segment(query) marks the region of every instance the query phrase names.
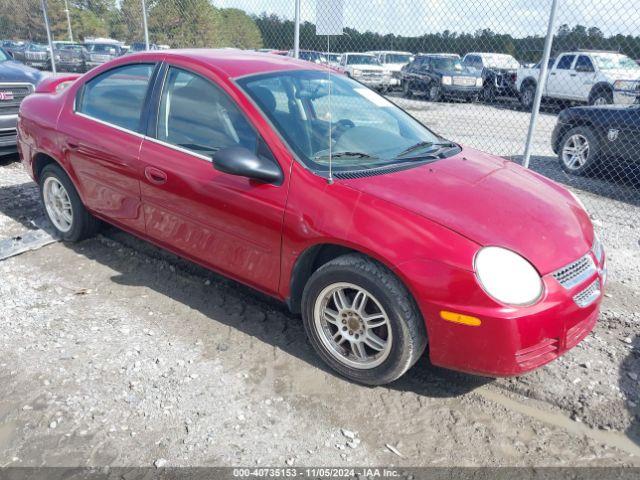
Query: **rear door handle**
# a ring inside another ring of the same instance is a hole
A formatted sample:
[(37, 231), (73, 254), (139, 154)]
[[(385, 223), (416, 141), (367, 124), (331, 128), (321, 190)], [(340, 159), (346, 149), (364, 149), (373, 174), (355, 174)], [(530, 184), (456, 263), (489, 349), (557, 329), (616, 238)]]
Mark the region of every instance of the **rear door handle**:
[(149, 166), (144, 169), (145, 176), (149, 182), (154, 184), (159, 185), (166, 183), (167, 179), (167, 174), (163, 171), (154, 167)]

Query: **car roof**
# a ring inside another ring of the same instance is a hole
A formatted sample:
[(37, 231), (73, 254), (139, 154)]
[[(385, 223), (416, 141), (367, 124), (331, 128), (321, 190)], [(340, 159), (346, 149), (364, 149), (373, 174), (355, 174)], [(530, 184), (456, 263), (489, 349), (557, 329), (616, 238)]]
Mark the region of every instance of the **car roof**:
[(247, 51), (232, 49), (173, 49), (138, 53), (127, 56), (127, 60), (132, 61), (143, 59), (148, 56), (181, 59), (191, 59), (210, 66), (233, 78), (249, 75), (268, 73), (276, 71), (291, 70), (326, 70), (326, 67), (320, 66), (310, 62), (293, 58), (261, 52)]

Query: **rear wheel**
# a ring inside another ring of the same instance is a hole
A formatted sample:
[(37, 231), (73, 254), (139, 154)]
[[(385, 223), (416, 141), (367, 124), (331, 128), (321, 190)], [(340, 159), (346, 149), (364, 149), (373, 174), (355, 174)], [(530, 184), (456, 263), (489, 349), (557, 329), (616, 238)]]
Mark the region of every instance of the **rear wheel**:
[(598, 161), (599, 151), (599, 143), (594, 133), (590, 127), (586, 126), (579, 126), (569, 130), (564, 136), (559, 151), (559, 158), (562, 168), (565, 172), (577, 175), (585, 175), (592, 172)]
[(46, 165), (40, 175), (40, 190), (46, 216), (59, 237), (68, 242), (76, 242), (94, 235), (99, 230), (100, 222), (88, 212), (82, 203), (78, 194), (72, 182), (62, 168), (54, 164)]
[(423, 319), (409, 293), (399, 280), (383, 266), (363, 255), (349, 254), (335, 259), (324, 265), (313, 274), (304, 289), (302, 301), (304, 326), (309, 339), (315, 350), (328, 365), (342, 375), (354, 381), (371, 385), (379, 385), (391, 382), (401, 376), (414, 364), (424, 351), (427, 342), (426, 331)]

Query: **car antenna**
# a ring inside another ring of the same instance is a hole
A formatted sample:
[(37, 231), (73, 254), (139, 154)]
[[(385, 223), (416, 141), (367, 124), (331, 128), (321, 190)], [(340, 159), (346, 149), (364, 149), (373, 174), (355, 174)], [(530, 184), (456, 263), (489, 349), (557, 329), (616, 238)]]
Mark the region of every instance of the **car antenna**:
[(326, 54), (328, 75), (329, 93), (328, 97), (329, 103), (329, 124), (328, 135), (329, 157), (329, 166), (328, 183), (333, 185), (332, 164), (332, 93), (331, 72), (331, 68), (328, 62), (329, 55), (330, 49), (330, 35), (327, 35), (327, 50)]

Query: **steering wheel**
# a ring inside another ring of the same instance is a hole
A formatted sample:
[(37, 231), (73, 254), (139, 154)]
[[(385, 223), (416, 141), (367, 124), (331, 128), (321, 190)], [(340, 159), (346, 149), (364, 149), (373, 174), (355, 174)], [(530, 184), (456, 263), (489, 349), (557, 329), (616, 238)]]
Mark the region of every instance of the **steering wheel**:
[(340, 119), (332, 125), (331, 130), (331, 138), (336, 141), (348, 130), (355, 127), (355, 123), (350, 120), (346, 119)]

